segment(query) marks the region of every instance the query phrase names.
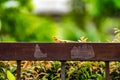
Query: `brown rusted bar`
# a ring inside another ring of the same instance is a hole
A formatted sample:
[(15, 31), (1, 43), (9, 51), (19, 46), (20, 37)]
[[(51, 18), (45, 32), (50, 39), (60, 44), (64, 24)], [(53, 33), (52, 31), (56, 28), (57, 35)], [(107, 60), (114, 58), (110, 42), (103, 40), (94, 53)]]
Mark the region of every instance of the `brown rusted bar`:
[[(0, 60), (54, 60), (52, 61), (57, 60), (73, 60), (71, 61), (78, 60), (85, 60), (83, 61), (87, 60), (102, 61), (100, 60), (105, 61), (120, 61), (120, 43), (0, 43)], [(82, 51), (78, 54), (79, 53), (75, 54), (74, 55), (75, 51), (76, 50), (81, 50), (82, 48)], [(89, 55), (90, 49), (91, 51), (91, 52)], [(85, 50), (89, 50), (89, 51), (85, 51)], [(60, 54), (65, 54), (63, 55)]]
[(109, 65), (109, 61), (120, 61), (120, 43), (0, 43), (0, 60), (17, 60), (17, 80), (20, 80), (21, 72), (21, 60), (30, 60), (28, 61), (35, 60), (50, 60), (54, 61), (58, 60), (61, 61), (61, 79), (64, 80), (65, 80), (65, 61), (77, 61), (81, 60), (86, 61), (105, 61), (106, 67), (106, 80), (110, 80)]
[(65, 61), (61, 61), (61, 80), (65, 80)]
[(106, 73), (106, 80), (110, 80), (110, 72), (109, 65), (109, 61), (105, 61), (106, 71), (105, 69)]
[(17, 80), (21, 80), (21, 60), (17, 60)]

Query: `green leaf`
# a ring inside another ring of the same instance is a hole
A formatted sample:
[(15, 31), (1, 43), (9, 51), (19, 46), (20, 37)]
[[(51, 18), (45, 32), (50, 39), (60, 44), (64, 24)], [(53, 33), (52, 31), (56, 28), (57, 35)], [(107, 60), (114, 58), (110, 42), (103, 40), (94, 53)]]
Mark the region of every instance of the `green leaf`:
[(7, 78), (10, 80), (16, 80), (14, 75), (8, 70), (7, 71)]

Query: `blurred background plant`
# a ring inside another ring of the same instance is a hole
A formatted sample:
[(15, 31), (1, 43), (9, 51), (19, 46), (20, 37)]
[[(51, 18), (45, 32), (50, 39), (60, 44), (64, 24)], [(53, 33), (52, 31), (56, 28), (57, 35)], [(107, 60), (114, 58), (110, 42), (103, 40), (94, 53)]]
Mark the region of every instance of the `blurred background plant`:
[[(79, 38), (79, 37), (84, 36), (88, 37), (90, 41), (97, 42), (106, 42), (107, 39), (112, 39), (114, 35), (113, 32), (114, 32), (113, 29), (114, 27), (118, 27), (118, 29), (120, 25), (119, 20), (120, 22), (119, 16), (120, 18), (120, 6), (118, 5), (120, 2), (119, 0), (100, 0), (102, 1), (97, 0), (93, 1), (94, 0), (66, 0), (66, 2), (62, 0), (60, 0), (56, 1), (56, 5), (59, 1), (59, 3), (66, 5), (66, 6), (62, 8), (58, 8), (55, 13), (54, 8), (55, 6), (52, 7), (50, 6), (53, 5), (55, 5), (55, 1), (53, 0), (51, 2), (51, 5), (47, 5), (51, 7), (50, 9), (47, 7), (45, 7), (46, 11), (47, 12), (37, 9), (37, 11), (35, 13), (36, 6), (35, 2), (42, 5), (42, 2), (46, 3), (45, 2), (41, 0), (0, 0), (0, 37), (2, 42), (6, 42), (5, 41), (9, 42), (13, 41), (14, 42), (18, 41), (25, 42), (52, 42), (52, 36), (56, 36), (63, 39), (76, 40), (80, 39)], [(63, 8), (68, 7), (63, 11), (59, 9), (65, 9)], [(41, 6), (39, 6), (44, 8), (45, 5)], [(46, 2), (48, 1), (49, 3), (49, 0), (45, 0)], [(57, 7), (61, 7), (60, 5)]]
[[(48, 5), (51, 9), (45, 12), (38, 12), (40, 11), (34, 12), (35, 9), (37, 4), (34, 4), (34, 1), (36, 1), (39, 5), (44, 1), (50, 1), (48, 0), (4, 0), (0, 0), (0, 41), (3, 42), (53, 42), (52, 36), (55, 36), (60, 38), (64, 40), (64, 39), (78, 41), (82, 35), (87, 37), (89, 41), (94, 42), (105, 42), (110, 39), (110, 42), (120, 42), (120, 32), (119, 27), (120, 29), (120, 22), (119, 24), (120, 18), (120, 0), (51, 0)], [(54, 61), (49, 62), (43, 61), (39, 62), (39, 61), (35, 62), (33, 61), (28, 63), (25, 61), (23, 61), (22, 66), (22, 74), (21, 76), (23, 80), (31, 79), (36, 80), (38, 80), (38, 78), (42, 79), (55, 80), (60, 80), (60, 62), (57, 61), (53, 62)], [(85, 80), (83, 79), (101, 80), (105, 77), (104, 64), (103, 62), (98, 63), (97, 61), (95, 65), (94, 62), (83, 62), (79, 61), (75, 62), (73, 61), (69, 62), (69, 60), (66, 64), (66, 76), (67, 80)], [(10, 62), (9, 61), (7, 62), (1, 61), (0, 66), (0, 79), (6, 80), (10, 80), (9, 76), (16, 76), (16, 63)], [(111, 80), (119, 80), (120, 78), (120, 63), (118, 62), (112, 62), (110, 66), (111, 74)], [(69, 1), (65, 3), (65, 4), (67, 8), (65, 9), (56, 9), (58, 8), (56, 7), (61, 7), (59, 4), (65, 1)], [(55, 4), (60, 6), (52, 7), (51, 7), (55, 1), (61, 1)], [(115, 29), (115, 34), (117, 35), (114, 35), (114, 27)], [(52, 9), (56, 8), (55, 10)]]

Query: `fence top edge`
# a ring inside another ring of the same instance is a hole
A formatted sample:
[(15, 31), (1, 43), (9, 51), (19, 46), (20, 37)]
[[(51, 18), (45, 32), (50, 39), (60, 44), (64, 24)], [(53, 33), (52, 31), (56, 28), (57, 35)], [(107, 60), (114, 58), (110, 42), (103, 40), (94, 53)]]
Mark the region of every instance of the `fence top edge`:
[(37, 44), (35, 43), (40, 44), (120, 44), (120, 43), (114, 42), (115, 43), (110, 42), (112, 43), (108, 42), (70, 42), (64, 43), (52, 42), (0, 42), (0, 44), (21, 44), (19, 43), (26, 44), (26, 43), (29, 44), (27, 43), (33, 44)]

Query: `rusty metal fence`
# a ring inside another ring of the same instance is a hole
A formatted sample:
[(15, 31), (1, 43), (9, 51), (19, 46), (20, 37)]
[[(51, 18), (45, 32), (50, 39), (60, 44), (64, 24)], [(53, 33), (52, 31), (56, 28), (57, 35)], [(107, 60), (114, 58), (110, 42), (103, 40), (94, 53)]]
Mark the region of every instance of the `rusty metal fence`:
[(120, 61), (120, 43), (0, 43), (0, 60), (16, 60), (17, 62), (17, 80), (21, 80), (21, 61), (23, 60), (32, 61), (41, 60), (57, 61), (61, 61), (61, 80), (65, 80), (65, 61), (105, 61), (106, 69), (106, 79), (104, 80), (110, 80), (109, 62), (110, 61)]

